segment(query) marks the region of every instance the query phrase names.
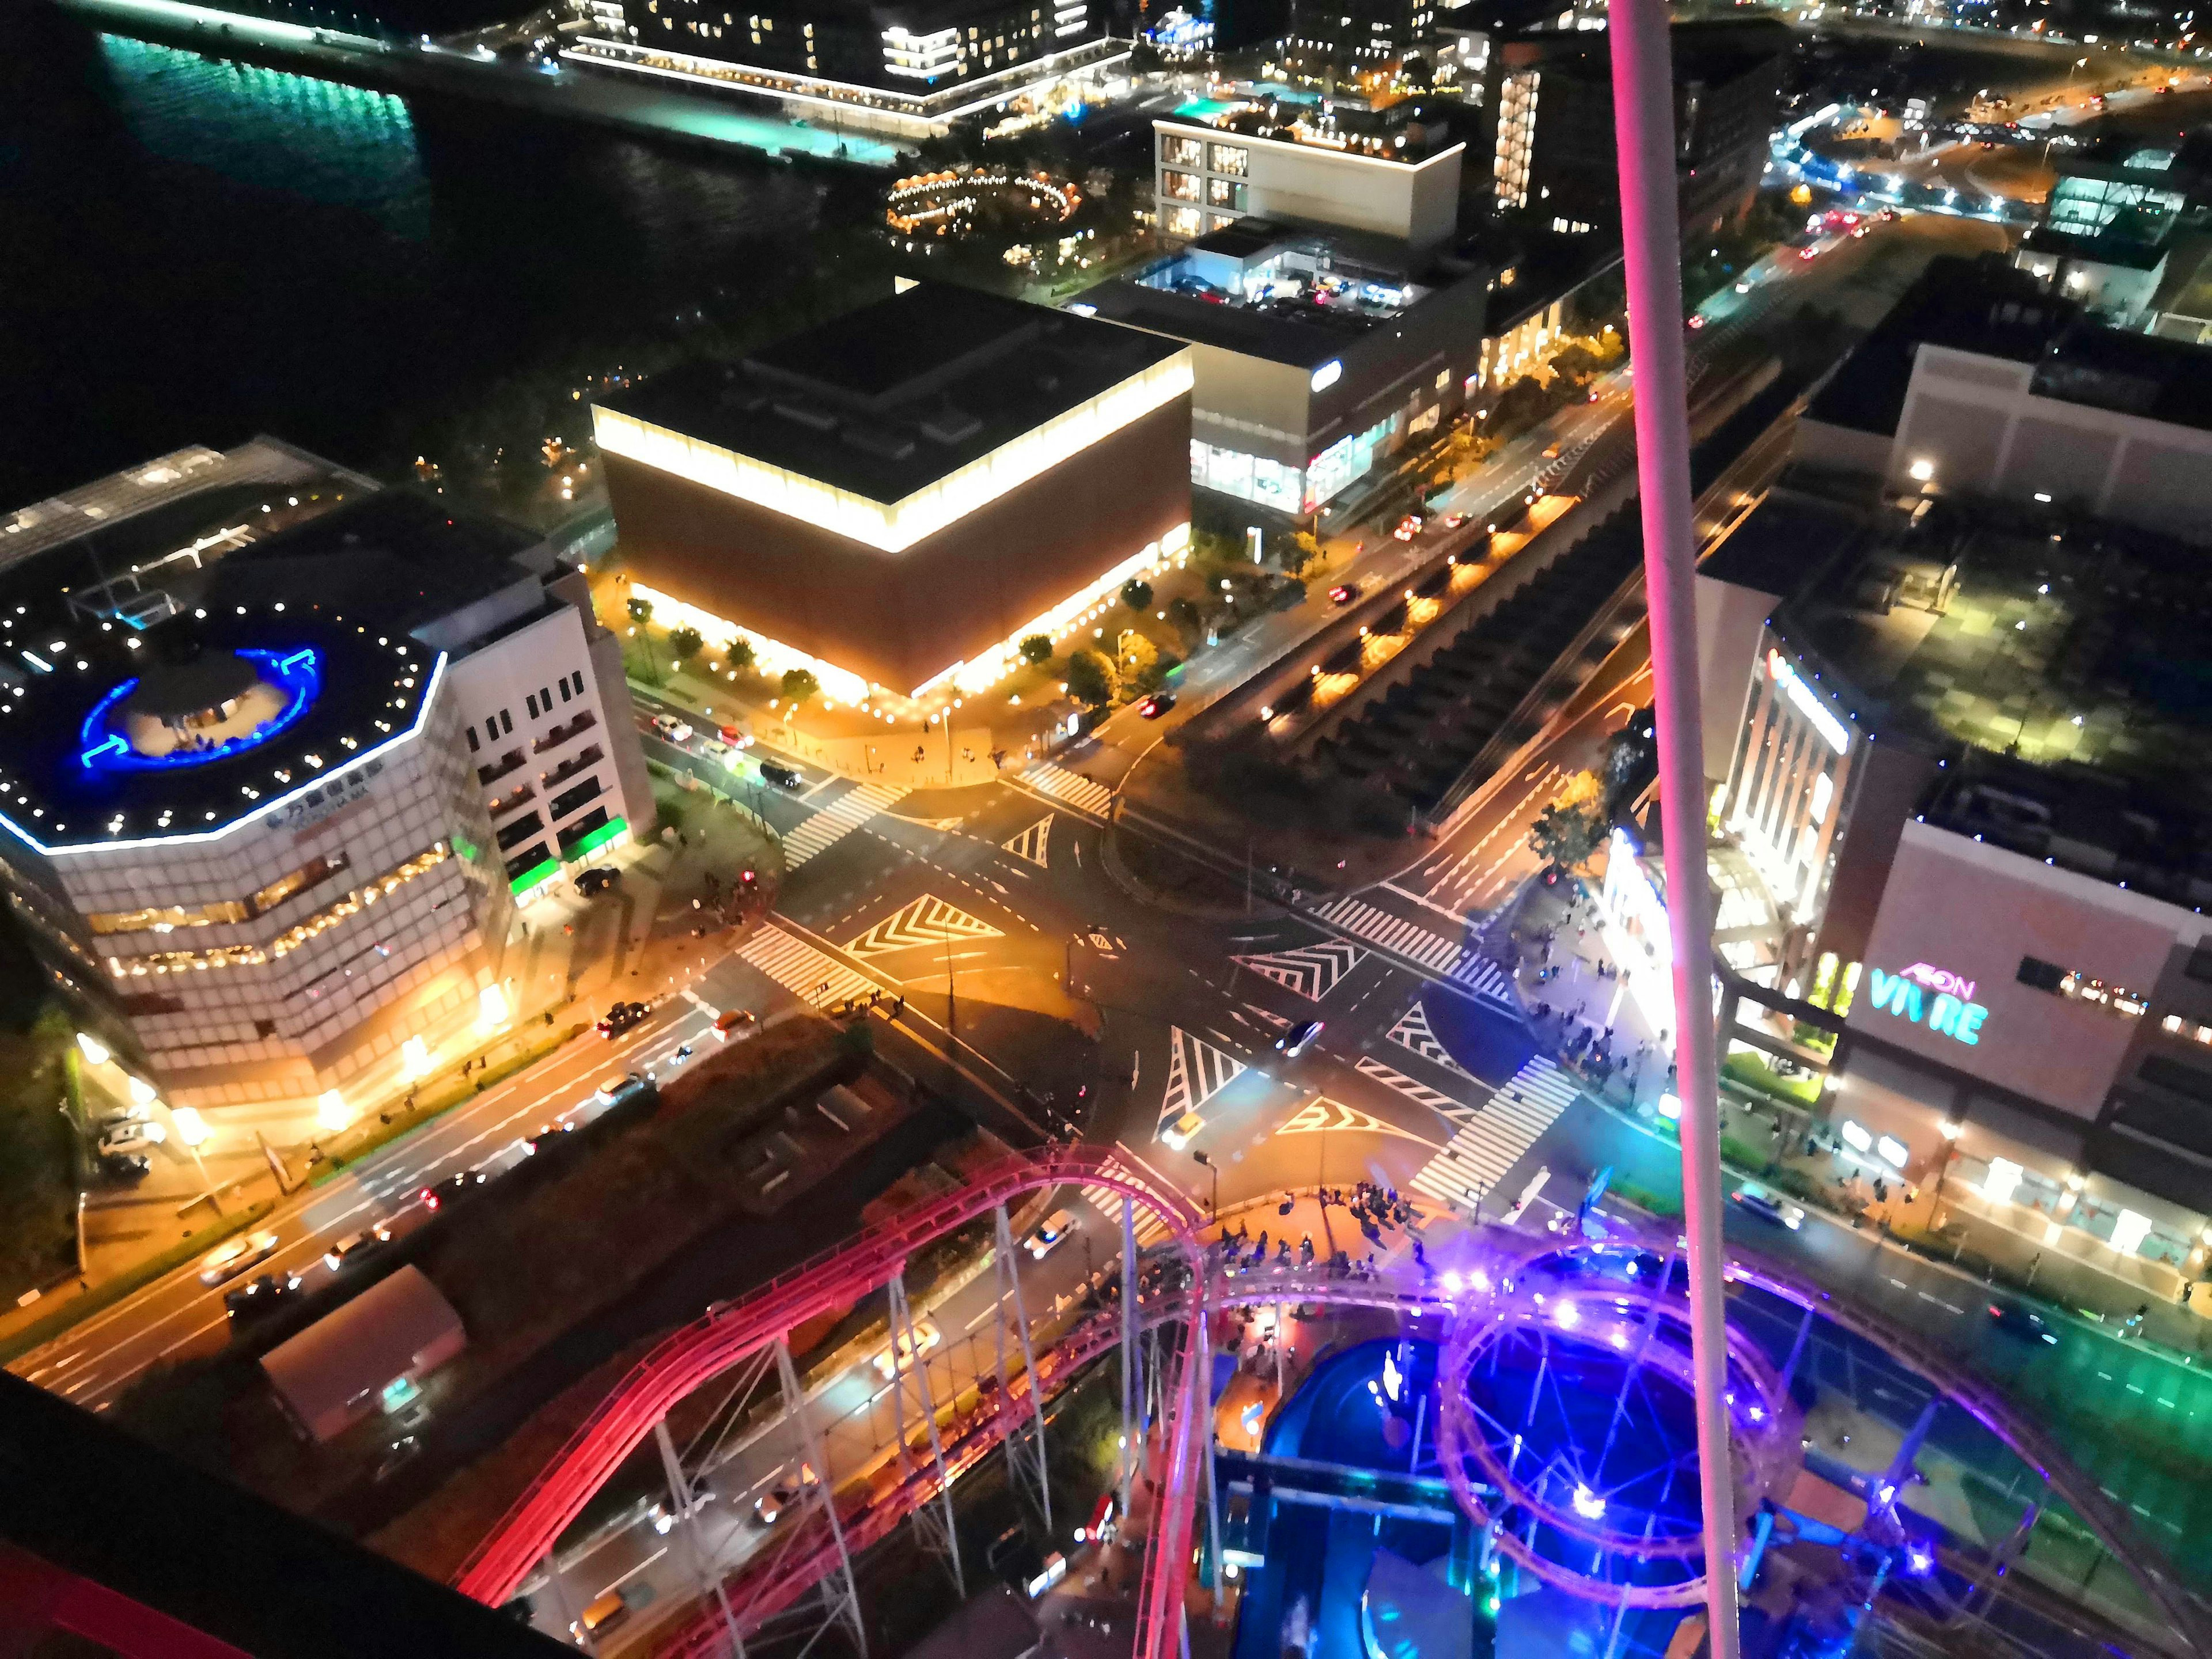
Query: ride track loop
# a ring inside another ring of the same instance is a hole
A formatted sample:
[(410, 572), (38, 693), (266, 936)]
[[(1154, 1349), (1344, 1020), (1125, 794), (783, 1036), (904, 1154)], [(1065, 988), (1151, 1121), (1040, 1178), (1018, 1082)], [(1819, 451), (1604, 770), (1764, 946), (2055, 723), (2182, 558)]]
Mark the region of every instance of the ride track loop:
[[(978, 1171), (964, 1188), (872, 1227), (849, 1244), (822, 1253), (734, 1301), (715, 1304), (698, 1321), (672, 1334), (634, 1367), (518, 1498), (455, 1577), (457, 1589), (494, 1607), (507, 1602), (599, 1489), (675, 1404), (709, 1380), (775, 1344), (811, 1317), (846, 1307), (888, 1282), (917, 1249), (1027, 1193), (1071, 1183), (1108, 1188), (1145, 1208), (1166, 1224), (1175, 1243), (1195, 1262), (1200, 1214), (1185, 1195), (1100, 1149), (1078, 1146), (1006, 1158)], [(1164, 1486), (1180, 1501), (1188, 1536), (1190, 1494)]]

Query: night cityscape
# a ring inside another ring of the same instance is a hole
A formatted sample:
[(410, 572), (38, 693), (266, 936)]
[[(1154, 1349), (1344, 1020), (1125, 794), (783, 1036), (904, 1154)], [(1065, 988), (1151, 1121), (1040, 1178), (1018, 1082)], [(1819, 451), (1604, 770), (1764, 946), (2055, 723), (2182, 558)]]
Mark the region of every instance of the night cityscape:
[(0, 31), (0, 1653), (54, 1659), (592, 1653), (629, 1659), (2212, 1659), (2212, 36), (2150, 0), (805, 0), (747, 13), (702, 0), (17, 0)]

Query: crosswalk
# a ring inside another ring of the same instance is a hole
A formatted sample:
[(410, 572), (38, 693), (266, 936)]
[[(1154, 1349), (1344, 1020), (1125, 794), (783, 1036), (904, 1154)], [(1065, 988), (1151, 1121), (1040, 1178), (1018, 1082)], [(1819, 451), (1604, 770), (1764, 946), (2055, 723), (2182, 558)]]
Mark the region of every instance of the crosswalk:
[(878, 989), (875, 982), (769, 921), (738, 948), (737, 955), (804, 1000), (818, 1007)]
[(1464, 1121), (1447, 1147), (1411, 1179), (1410, 1186), (1437, 1201), (1469, 1211), (1499, 1182), (1577, 1097), (1577, 1086), (1552, 1060), (1534, 1055), (1476, 1112)]
[[(1117, 1236), (1121, 1224), (1123, 1199), (1121, 1193), (1103, 1183), (1091, 1183), (1081, 1188), (1082, 1196), (1105, 1218)], [(1164, 1220), (1150, 1210), (1139, 1206), (1135, 1215), (1133, 1232), (1140, 1249), (1151, 1246), (1167, 1236), (1170, 1230)]]
[(1232, 961), (1310, 1000), (1320, 1001), (1370, 953), (1358, 946), (1340, 939), (1329, 939), (1312, 945), (1262, 955), (1233, 957)]
[(908, 792), (863, 783), (841, 795), (782, 838), (786, 869), (795, 868), (825, 850), (871, 818), (891, 807)]
[(1403, 1073), (1372, 1056), (1363, 1056), (1355, 1060), (1355, 1070), (1360, 1074), (1383, 1085), (1419, 1105), (1454, 1121), (1464, 1120), (1474, 1109), (1452, 1096)]
[(1462, 1077), (1472, 1077), (1450, 1054), (1433, 1032), (1424, 1006), (1417, 1001), (1388, 1033), (1388, 1038), (1447, 1071)]
[(1510, 976), (1492, 960), (1417, 924), (1346, 895), (1316, 912), (1324, 921), (1413, 961), (1439, 976), (1516, 1014), (1520, 1012)]
[(1031, 787), (1094, 817), (1107, 817), (1113, 793), (1108, 787), (1048, 761), (1040, 760), (1031, 763), (1022, 774), (1024, 781)]

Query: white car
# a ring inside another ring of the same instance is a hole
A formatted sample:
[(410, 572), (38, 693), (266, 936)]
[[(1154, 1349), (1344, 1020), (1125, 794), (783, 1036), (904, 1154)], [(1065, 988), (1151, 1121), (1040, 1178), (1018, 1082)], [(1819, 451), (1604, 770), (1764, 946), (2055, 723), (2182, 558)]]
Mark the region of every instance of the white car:
[[(910, 1370), (916, 1357), (935, 1348), (941, 1340), (941, 1334), (932, 1321), (926, 1318), (914, 1321), (910, 1334), (895, 1345), (897, 1352), (896, 1369), (902, 1370)], [(891, 1379), (895, 1374), (893, 1346), (887, 1346), (874, 1360), (875, 1367), (884, 1379)]]
[(1034, 1259), (1041, 1260), (1066, 1238), (1073, 1229), (1074, 1218), (1071, 1211), (1063, 1208), (1051, 1214), (1024, 1239), (1024, 1247)]
[(682, 744), (693, 736), (694, 729), (690, 724), (666, 714), (659, 714), (653, 717), (652, 725), (657, 733), (671, 743)]
[(112, 1125), (104, 1130), (99, 1139), (99, 1150), (102, 1155), (125, 1154), (142, 1152), (166, 1142), (167, 1132), (162, 1125), (149, 1121), (127, 1121)]
[(213, 1249), (202, 1260), (198, 1274), (202, 1283), (211, 1286), (222, 1283), (271, 1255), (279, 1246), (279, 1237), (273, 1231), (262, 1231), (232, 1238)]
[(763, 1525), (772, 1526), (799, 1500), (806, 1491), (819, 1485), (819, 1479), (809, 1464), (802, 1462), (794, 1468), (787, 1466), (771, 1477), (766, 1491), (755, 1501), (755, 1514)]

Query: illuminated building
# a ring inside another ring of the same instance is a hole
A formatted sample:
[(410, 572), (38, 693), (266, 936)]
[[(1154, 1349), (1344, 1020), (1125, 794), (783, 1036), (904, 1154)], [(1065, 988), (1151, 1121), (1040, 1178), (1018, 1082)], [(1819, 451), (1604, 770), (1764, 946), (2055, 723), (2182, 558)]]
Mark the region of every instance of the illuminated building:
[(1395, 70), (1407, 57), (1431, 46), (1437, 0), (1291, 0), (1288, 33), (1280, 44), (1285, 63), (1298, 74), (1316, 77), (1336, 75), (1353, 77)]
[[(389, 491), (265, 439), (228, 454), (188, 450), (0, 521), (0, 855), (9, 900), (42, 958), (70, 990), (118, 1014), (171, 1104), (213, 1107), (344, 1089), (416, 1035), (436, 1039), (473, 1021), (499, 975), (517, 890), (621, 835), (644, 789), (633, 726), (614, 641), (586, 619), (578, 575), (527, 532), (454, 518), (428, 496)], [(532, 758), (488, 776), (486, 723)], [(541, 719), (508, 729), (507, 686), (524, 677)], [(515, 824), (550, 811), (558, 821), (518, 836)]]
[(1189, 352), (1143, 332), (952, 286), (925, 283), (764, 349), (738, 365), (679, 371), (594, 405), (594, 422), (626, 572), (663, 622), (688, 622), (716, 642), (747, 636), (765, 670), (808, 666), (834, 699), (978, 690), (1003, 678), (1023, 637), (1068, 635), (1125, 580), (1182, 555), (1188, 538)]

